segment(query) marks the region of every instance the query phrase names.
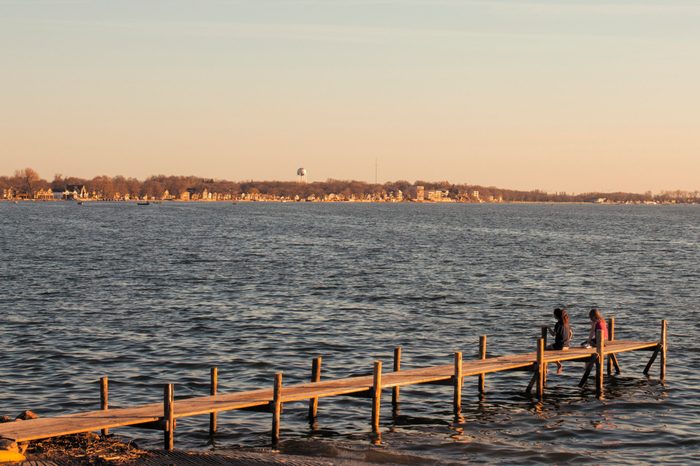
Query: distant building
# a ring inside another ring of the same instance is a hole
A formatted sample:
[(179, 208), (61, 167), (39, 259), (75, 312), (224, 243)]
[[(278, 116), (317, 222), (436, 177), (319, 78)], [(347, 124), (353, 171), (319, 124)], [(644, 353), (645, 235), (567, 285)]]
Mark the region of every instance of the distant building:
[(84, 185), (68, 185), (64, 193), (64, 199), (84, 199), (88, 197), (88, 191)]
[(44, 189), (40, 189), (34, 193), (34, 199), (41, 200), (51, 200), (55, 197), (53, 197), (53, 192), (51, 189), (48, 188)]
[(443, 202), (449, 200), (449, 191), (445, 190), (432, 190), (427, 192), (426, 196), (428, 200), (435, 202)]
[(425, 190), (424, 186), (419, 185), (417, 186), (416, 187), (416, 201), (423, 201), (425, 198)]

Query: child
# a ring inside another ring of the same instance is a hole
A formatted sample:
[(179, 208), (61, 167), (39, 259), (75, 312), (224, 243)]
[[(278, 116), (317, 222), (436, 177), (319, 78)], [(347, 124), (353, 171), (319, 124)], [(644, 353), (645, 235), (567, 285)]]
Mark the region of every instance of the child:
[[(547, 327), (550, 334), (556, 338), (552, 345), (549, 345), (547, 349), (554, 350), (568, 350), (573, 333), (569, 325), (569, 316), (565, 309), (556, 308), (554, 311), (554, 316), (557, 320), (554, 329)], [(563, 369), (563, 365), (558, 361), (556, 362), (557, 368), (557, 374), (561, 373)]]
[(586, 348), (589, 348), (597, 346), (596, 337), (598, 330), (601, 330), (602, 336), (604, 341), (608, 339), (608, 332), (606, 323), (599, 309), (594, 308), (589, 311), (589, 317), (591, 321), (591, 329), (587, 341), (582, 345)]

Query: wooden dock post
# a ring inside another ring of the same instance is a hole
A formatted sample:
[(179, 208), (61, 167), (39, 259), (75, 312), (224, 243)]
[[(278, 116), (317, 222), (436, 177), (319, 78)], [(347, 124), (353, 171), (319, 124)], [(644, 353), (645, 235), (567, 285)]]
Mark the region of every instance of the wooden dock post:
[(544, 352), (545, 344), (545, 338), (539, 338), (537, 344), (537, 395), (540, 401), (543, 399), (544, 392), (545, 372)]
[[(614, 341), (614, 331), (615, 321), (614, 316), (608, 319), (607, 329), (608, 327), (608, 341)], [(609, 354), (607, 360), (607, 372), (608, 376), (612, 376), (614, 354)]]
[[(210, 370), (210, 395), (214, 396), (217, 394), (218, 386), (218, 368), (213, 366)], [(216, 433), (217, 429), (217, 413), (215, 412), (210, 413), (210, 418), (209, 435), (212, 436)]]
[[(100, 410), (108, 410), (108, 377), (100, 377)], [(101, 430), (101, 434), (103, 437), (109, 435), (109, 430), (105, 428)]]
[[(317, 357), (312, 360), (312, 366), (311, 383), (320, 382), (321, 378), (321, 373), (322, 357)], [(309, 420), (313, 422), (317, 418), (318, 406), (318, 397), (314, 397), (309, 399), (309, 405), (308, 416)]]
[(371, 420), (373, 433), (379, 433), (380, 408), (381, 400), (381, 389), (382, 367), (382, 362), (378, 360), (374, 362), (373, 375), (372, 398), (372, 418)]
[(541, 337), (544, 341), (545, 348), (547, 346), (548, 332), (548, 326), (541, 326)]
[(271, 439), (273, 448), (275, 448), (279, 445), (280, 439), (280, 427), (282, 403), (281, 404), (282, 382), (282, 373), (276, 373), (275, 375), (273, 389), (272, 412), (273, 416), (272, 423), (272, 428)]
[(605, 357), (605, 341), (601, 330), (600, 329), (596, 331), (596, 396), (599, 398), (603, 398), (604, 394), (604, 373), (603, 368)]
[(462, 352), (454, 352), (454, 376), (453, 385), (454, 389), (453, 400), (453, 409), (455, 417), (459, 416), (461, 412), (461, 400), (462, 396), (463, 372), (462, 370), (463, 366)]
[(662, 320), (661, 328), (660, 353), (660, 378), (661, 382), (665, 382), (666, 372), (667, 341), (667, 320)]
[[(481, 335), (479, 341), (479, 357), (482, 361), (486, 359), (486, 355), (487, 335)], [(479, 374), (478, 383), (479, 394), (483, 396), (485, 389), (485, 373)]]
[(164, 421), (164, 449), (167, 451), (172, 451), (174, 447), (174, 432), (175, 428), (174, 409), (174, 388), (173, 384), (166, 384), (164, 387), (164, 415), (163, 413)]
[[(548, 334), (548, 327), (546, 326), (542, 326), (541, 329), (541, 337), (544, 341), (544, 346), (545, 350), (547, 348)], [(544, 368), (543, 383), (546, 388), (548, 372), (547, 364), (545, 362)]]
[[(402, 346), (398, 346), (394, 350), (393, 372), (399, 372), (400, 370), (401, 360)], [(400, 395), (400, 387), (396, 386), (392, 388), (392, 407), (394, 410), (398, 407)]]

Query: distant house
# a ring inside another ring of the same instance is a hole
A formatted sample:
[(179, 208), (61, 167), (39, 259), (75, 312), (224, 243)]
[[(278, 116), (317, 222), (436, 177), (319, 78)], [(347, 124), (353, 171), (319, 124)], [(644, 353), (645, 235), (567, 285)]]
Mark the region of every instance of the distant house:
[(40, 189), (34, 193), (34, 199), (41, 200), (52, 200), (53, 198), (53, 192), (51, 189), (47, 188), (45, 189)]
[(445, 190), (430, 190), (432, 191), (427, 191), (426, 196), (428, 200), (436, 202), (443, 202), (449, 200), (449, 191)]
[(423, 201), (425, 198), (425, 190), (424, 186), (419, 185), (417, 186), (416, 187), (416, 200), (419, 201)]
[(12, 199), (14, 196), (14, 192), (12, 188), (3, 188), (2, 194), (2, 198), (5, 199)]
[(84, 185), (68, 185), (64, 193), (64, 199), (84, 199), (88, 197), (88, 191)]

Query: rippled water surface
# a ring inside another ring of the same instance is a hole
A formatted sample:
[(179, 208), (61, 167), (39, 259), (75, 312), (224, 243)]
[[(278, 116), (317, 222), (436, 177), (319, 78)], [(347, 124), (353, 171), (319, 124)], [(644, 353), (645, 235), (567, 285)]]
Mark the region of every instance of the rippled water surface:
[[(591, 386), (577, 388), (583, 366), (569, 362), (561, 376), (551, 375), (543, 404), (523, 395), (530, 375), (520, 372), (487, 376), (485, 398), (479, 401), (475, 379), (465, 380), (463, 422), (453, 422), (449, 386), (421, 386), (403, 389), (400, 413), (392, 417), (388, 394), (382, 409), (382, 446), (369, 445), (370, 400), (359, 398), (321, 399), (317, 431), (309, 429), (304, 403), (286, 405), (282, 420), (283, 449), (290, 451), (322, 450), (326, 453), (385, 461), (493, 462), (688, 463), (700, 461), (700, 357), (698, 308), (700, 293), (700, 208), (696, 206), (279, 204), (135, 204), (0, 203), (0, 302), (1, 306), (0, 415), (32, 409), (44, 416), (98, 407), (98, 377), (109, 375), (111, 406), (162, 400), (162, 383), (174, 382), (177, 398), (208, 393), (209, 366), (219, 366), (220, 392), (271, 386), (275, 371), (284, 371), (285, 384), (308, 380), (312, 357), (323, 355), (323, 378), (370, 373), (375, 358), (390, 366), (393, 347), (403, 345), (403, 368), (450, 363), (453, 350), (464, 350), (465, 359), (477, 354), (479, 335), (487, 334), (490, 355), (533, 350), (540, 325), (553, 323), (551, 309), (564, 304), (570, 311), (577, 341), (585, 339), (587, 309), (599, 305), (606, 317), (615, 316), (617, 338), (658, 339), (661, 319), (669, 320), (668, 383), (659, 384), (657, 365), (647, 379), (641, 373), (650, 353), (621, 354), (622, 375), (606, 380), (606, 399), (597, 400)], [(234, 411), (222, 414), (215, 448), (266, 446), (269, 442), (270, 414)], [(206, 416), (179, 421), (176, 447), (209, 448)], [(141, 445), (159, 447), (159, 432), (121, 429), (116, 432), (137, 439)]]

